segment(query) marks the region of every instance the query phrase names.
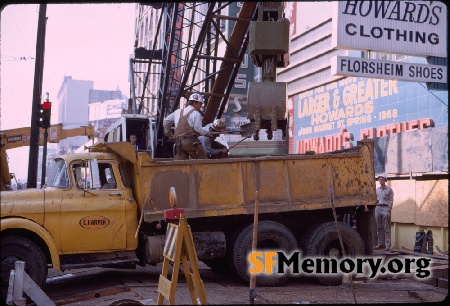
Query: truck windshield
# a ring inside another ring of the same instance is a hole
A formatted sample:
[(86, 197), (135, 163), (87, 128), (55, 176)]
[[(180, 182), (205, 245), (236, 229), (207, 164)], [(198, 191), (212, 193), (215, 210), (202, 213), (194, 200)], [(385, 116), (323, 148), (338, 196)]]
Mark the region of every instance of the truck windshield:
[(53, 169), (48, 178), (46, 186), (49, 187), (69, 188), (69, 179), (68, 174), (67, 167), (64, 160), (60, 159), (61, 160), (56, 160)]

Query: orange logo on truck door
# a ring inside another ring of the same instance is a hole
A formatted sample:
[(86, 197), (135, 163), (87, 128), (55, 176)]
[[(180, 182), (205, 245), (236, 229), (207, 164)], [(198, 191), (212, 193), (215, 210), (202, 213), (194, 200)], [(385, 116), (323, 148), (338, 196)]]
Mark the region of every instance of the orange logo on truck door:
[(88, 229), (99, 229), (104, 228), (108, 226), (110, 222), (110, 220), (102, 216), (88, 216), (86, 217), (81, 219), (79, 223), (81, 227)]

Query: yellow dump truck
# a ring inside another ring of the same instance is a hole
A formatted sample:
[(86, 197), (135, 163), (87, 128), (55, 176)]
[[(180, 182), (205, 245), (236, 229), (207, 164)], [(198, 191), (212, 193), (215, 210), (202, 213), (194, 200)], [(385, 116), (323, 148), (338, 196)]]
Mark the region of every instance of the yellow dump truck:
[[(367, 140), (352, 148), (324, 154), (236, 157), (214, 160), (192, 160), (154, 159), (144, 152), (136, 152), (128, 142), (99, 143), (90, 148), (90, 152), (65, 155), (57, 158), (46, 185), (40, 189), (1, 192), (1, 250), (2, 288), (7, 288), (9, 273), (17, 259), (25, 261), (26, 270), (38, 285), (45, 285), (48, 267), (64, 271), (69, 269), (98, 266), (104, 267), (155, 264), (163, 260), (162, 250), (165, 240), (166, 222), (163, 211), (170, 209), (169, 190), (175, 188), (178, 208), (183, 208), (192, 231), (198, 257), (213, 269), (233, 271), (244, 280), (249, 280), (247, 254), (251, 250), (256, 191), (259, 199), (258, 248), (288, 251), (301, 250), (305, 256), (341, 256), (342, 252), (339, 241), (332, 207), (334, 205), (347, 256), (372, 255), (373, 237), (373, 214), (376, 197), (373, 141)], [(289, 274), (272, 277), (257, 276), (259, 285), (280, 285), (288, 279)], [(338, 284), (342, 281), (336, 277), (319, 277), (324, 284)]]

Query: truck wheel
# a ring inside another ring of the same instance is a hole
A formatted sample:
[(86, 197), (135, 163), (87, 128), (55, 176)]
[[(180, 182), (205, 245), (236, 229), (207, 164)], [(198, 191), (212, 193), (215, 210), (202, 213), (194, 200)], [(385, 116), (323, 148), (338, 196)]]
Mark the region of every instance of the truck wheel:
[[(273, 221), (261, 221), (258, 223), (257, 246), (258, 250), (270, 250), (283, 251), (289, 253), (297, 249), (297, 242), (291, 231), (281, 224)], [(233, 247), (233, 261), (234, 269), (239, 277), (243, 280), (248, 283), (250, 279), (247, 257), (252, 248), (253, 228), (253, 224), (247, 227), (238, 235)], [(279, 286), (286, 282), (290, 275), (287, 273), (278, 275), (278, 274), (269, 275), (259, 274), (256, 277), (256, 282), (258, 286)]]
[[(329, 257), (342, 258), (343, 255), (335, 222), (329, 222), (318, 225), (315, 229), (311, 231), (306, 239), (307, 244), (305, 257), (319, 257), (324, 258)], [(364, 242), (358, 232), (351, 227), (343, 223), (339, 223), (339, 228), (341, 233), (346, 256), (351, 257), (361, 256), (365, 254)], [(315, 277), (320, 283), (331, 286), (336, 286), (342, 284), (342, 275), (340, 274), (333, 275), (315, 274)]]
[(38, 246), (26, 238), (15, 236), (1, 237), (1, 274), (2, 300), (6, 300), (9, 281), (10, 271), (15, 269), (15, 261), (20, 260), (25, 262), (25, 271), (40, 288), (45, 284), (48, 273), (48, 268), (45, 256)]

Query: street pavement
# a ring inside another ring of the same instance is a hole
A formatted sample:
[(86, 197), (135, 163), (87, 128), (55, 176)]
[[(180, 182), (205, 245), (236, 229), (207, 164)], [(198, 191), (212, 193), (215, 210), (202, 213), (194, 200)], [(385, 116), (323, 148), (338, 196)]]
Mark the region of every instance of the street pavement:
[[(448, 289), (439, 288), (408, 279), (393, 277), (386, 277), (373, 280), (358, 279), (353, 282), (353, 289), (349, 284), (333, 287), (324, 286), (304, 277), (295, 277), (282, 287), (256, 287), (254, 304), (355, 304), (390, 303), (409, 303), (440, 302), (447, 298)], [(158, 282), (162, 269), (162, 264), (154, 267), (139, 267), (135, 270), (107, 269), (96, 268), (70, 271), (63, 273), (53, 270), (50, 274), (45, 291), (50, 298), (58, 305), (79, 306), (85, 306), (134, 305), (157, 305), (158, 293)], [(221, 275), (210, 270), (207, 266), (200, 262), (199, 267), (200, 276), (204, 284), (208, 304), (250, 304), (249, 286), (231, 275)], [(175, 304), (179, 305), (188, 304), (193, 304), (183, 271), (180, 272), (176, 288)]]

